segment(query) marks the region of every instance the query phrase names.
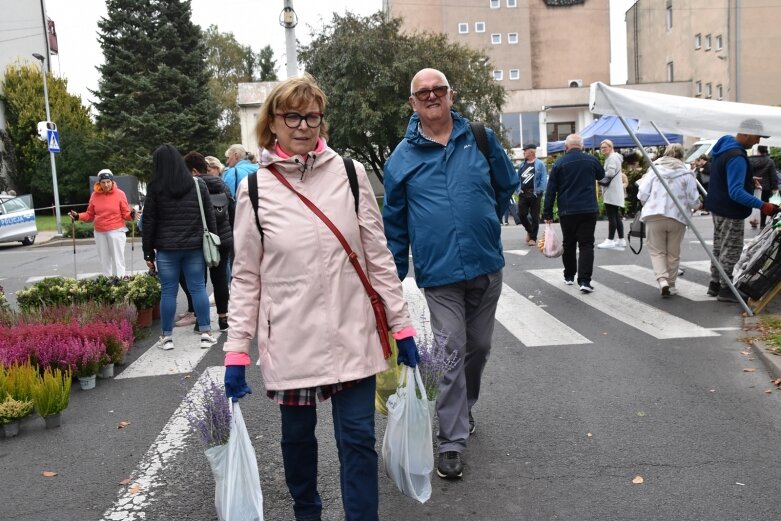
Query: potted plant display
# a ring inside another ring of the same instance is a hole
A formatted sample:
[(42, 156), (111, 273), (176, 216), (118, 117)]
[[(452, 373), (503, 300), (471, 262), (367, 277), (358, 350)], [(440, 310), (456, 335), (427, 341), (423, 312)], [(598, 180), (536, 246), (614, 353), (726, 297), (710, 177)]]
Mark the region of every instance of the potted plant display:
[(152, 309), (155, 303), (160, 300), (161, 292), (161, 286), (158, 278), (148, 274), (138, 274), (129, 279), (127, 285), (127, 300), (133, 303), (136, 307), (138, 311), (137, 325), (140, 327), (147, 327), (151, 325), (152, 321)]
[(61, 412), (68, 406), (70, 394), (72, 377), (70, 370), (63, 371), (57, 368), (47, 368), (39, 379), (33, 390), (33, 402), (35, 409), (44, 419), (47, 428), (54, 428), (60, 426), (61, 418)]
[(17, 435), (18, 433), (20, 420), (32, 412), (33, 408), (33, 402), (29, 400), (17, 400), (10, 396), (7, 396), (4, 401), (0, 402), (0, 421), (5, 437), (9, 438)]

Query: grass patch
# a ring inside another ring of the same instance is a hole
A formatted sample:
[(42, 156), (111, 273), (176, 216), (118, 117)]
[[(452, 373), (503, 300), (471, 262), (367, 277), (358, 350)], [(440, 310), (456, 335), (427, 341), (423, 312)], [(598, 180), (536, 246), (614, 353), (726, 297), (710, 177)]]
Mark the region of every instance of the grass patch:
[[(36, 215), (36, 226), (39, 231), (56, 231), (56, 217), (53, 215)], [(70, 225), (70, 218), (64, 213), (61, 217), (62, 228), (65, 229), (66, 225)]]
[(760, 338), (767, 346), (769, 351), (773, 352), (775, 354), (781, 355), (781, 316), (766, 315), (761, 317), (759, 327), (761, 335)]

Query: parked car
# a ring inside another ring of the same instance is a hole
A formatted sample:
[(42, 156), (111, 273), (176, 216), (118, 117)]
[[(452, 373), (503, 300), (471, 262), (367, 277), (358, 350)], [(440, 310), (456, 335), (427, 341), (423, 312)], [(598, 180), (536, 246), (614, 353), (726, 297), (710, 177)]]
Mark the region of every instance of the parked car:
[(686, 153), (684, 162), (687, 166), (703, 154), (710, 156), (710, 152), (717, 141), (716, 139), (703, 139), (695, 142), (692, 146)]
[(20, 241), (24, 245), (32, 245), (34, 242), (38, 233), (31, 195), (14, 196), (8, 195), (0, 195), (0, 242), (11, 242)]

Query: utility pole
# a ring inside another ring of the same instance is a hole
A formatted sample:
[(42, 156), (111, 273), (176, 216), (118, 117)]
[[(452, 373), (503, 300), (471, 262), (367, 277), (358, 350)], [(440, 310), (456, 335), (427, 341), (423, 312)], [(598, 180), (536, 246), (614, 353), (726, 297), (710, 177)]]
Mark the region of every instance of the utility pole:
[[(54, 153), (50, 149), (50, 159), (52, 175), (56, 223), (57, 236), (61, 238), (62, 234), (61, 214), (58, 190), (58, 185), (56, 167)], [(45, 101), (46, 121), (51, 122), (47, 84), (47, 72), (45, 64), (45, 58), (41, 54), (33, 53), (32, 56), (40, 61), (43, 80), (44, 95)]]
[(280, 25), (285, 28), (287, 65), (286, 68), (288, 78), (292, 78), (298, 76), (297, 54), (296, 45), (295, 28), (298, 23), (298, 18), (293, 8), (293, 4), (292, 0), (284, 0), (284, 6), (280, 16)]

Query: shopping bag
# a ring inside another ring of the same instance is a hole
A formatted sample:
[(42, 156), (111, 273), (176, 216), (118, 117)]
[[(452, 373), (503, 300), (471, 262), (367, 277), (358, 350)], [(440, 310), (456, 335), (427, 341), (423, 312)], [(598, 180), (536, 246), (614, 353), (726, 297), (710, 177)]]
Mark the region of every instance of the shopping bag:
[(215, 505), (219, 521), (263, 521), (263, 502), (255, 451), (251, 443), (238, 402), (232, 402), (231, 425), (230, 437), (227, 443), (207, 449), (205, 453), (211, 467), (215, 480)]
[(217, 235), (206, 230), (204, 230), (203, 239), (203, 252), (206, 265), (210, 268), (218, 266), (221, 260), (219, 251), (220, 241), (220, 237)]
[[(630, 225), (627, 236), (630, 248), (635, 254), (639, 254), (641, 252), (643, 245), (643, 240), (646, 236), (645, 229), (645, 225), (642, 219), (642, 213), (641, 209), (638, 209), (632, 222)], [(640, 242), (639, 248), (636, 251), (630, 242), (632, 237), (638, 238)]]
[(383, 440), (382, 454), (385, 471), (402, 493), (424, 504), (431, 496), (431, 476), (434, 466), (432, 431), (428, 401), (419, 368), (402, 367), (398, 390), (388, 400), (388, 421)]
[(544, 233), (544, 242), (542, 252), (546, 257), (553, 258), (561, 256), (563, 252), (563, 247), (561, 241), (557, 235), (551, 223), (546, 223)]
[(375, 410), (381, 414), (387, 416), (388, 412), (387, 407), (387, 401), (390, 396), (395, 393), (398, 386), (401, 367), (397, 362), (398, 349), (395, 340), (391, 340), (391, 356), (387, 359), (388, 369), (376, 375)]

